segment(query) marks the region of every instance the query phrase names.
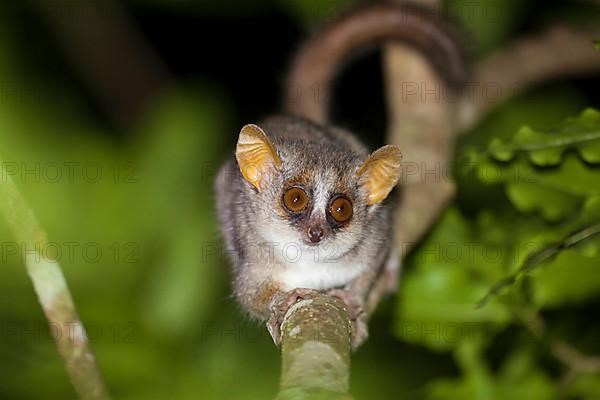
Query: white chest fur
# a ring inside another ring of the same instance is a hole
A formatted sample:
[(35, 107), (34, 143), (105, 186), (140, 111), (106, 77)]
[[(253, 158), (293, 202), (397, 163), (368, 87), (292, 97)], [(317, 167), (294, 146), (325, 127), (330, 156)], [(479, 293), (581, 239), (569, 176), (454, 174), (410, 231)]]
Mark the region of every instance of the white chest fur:
[(322, 290), (346, 285), (368, 268), (363, 258), (361, 262), (346, 255), (348, 244), (338, 243), (323, 244), (313, 247), (299, 243), (298, 232), (283, 224), (266, 223), (260, 226), (259, 233), (272, 247), (272, 252), (268, 252), (274, 259), (276, 268), (272, 272), (271, 278), (277, 281), (286, 290), (291, 290), (297, 288), (308, 288), (318, 290)]
[(308, 249), (305, 247), (297, 247), (293, 250), (290, 250), (280, 261), (280, 269), (277, 274), (277, 280), (283, 285), (285, 290), (290, 290), (296, 288), (309, 288), (317, 290), (321, 290), (343, 286), (350, 282), (360, 274), (366, 267), (363, 263), (352, 262), (351, 260), (337, 259), (333, 256), (333, 253), (319, 248), (313, 249)]

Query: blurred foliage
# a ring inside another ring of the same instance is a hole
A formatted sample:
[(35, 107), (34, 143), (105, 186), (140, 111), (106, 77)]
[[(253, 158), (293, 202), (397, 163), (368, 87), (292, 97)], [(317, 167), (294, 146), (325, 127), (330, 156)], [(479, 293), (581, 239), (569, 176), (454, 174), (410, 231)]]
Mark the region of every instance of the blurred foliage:
[[(553, 375), (556, 371), (545, 366), (548, 353), (534, 350), (534, 342), (548, 342), (550, 350), (557, 339), (546, 334), (547, 328), (542, 318), (545, 309), (597, 301), (600, 290), (600, 277), (597, 270), (600, 260), (600, 143), (600, 113), (592, 108), (552, 129), (540, 130), (525, 126), (511, 136), (494, 137), (485, 145), (468, 144), (459, 149), (456, 178), (460, 186), (469, 186), (470, 193), (492, 186), (501, 187), (505, 193), (504, 205), (479, 204), (478, 208), (468, 210), (472, 217), (468, 217), (456, 207), (449, 209), (434, 230), (409, 260), (399, 299), (395, 332), (398, 337), (436, 350), (451, 351), (464, 374), (460, 378), (435, 381), (429, 384), (428, 399), (475, 398), (496, 399), (513, 398), (554, 398), (561, 389)], [(494, 351), (498, 336), (510, 331), (514, 342), (495, 372), (484, 355)], [(576, 390), (587, 399), (597, 394), (596, 387), (592, 384)]]
[(200, 15), (222, 16), (243, 15), (258, 13), (275, 8), (291, 16), (305, 27), (312, 27), (321, 22), (330, 21), (339, 16), (346, 9), (358, 1), (355, 0), (257, 0), (250, 2), (217, 2), (186, 0), (180, 0), (175, 3), (169, 0), (127, 0), (133, 4), (153, 8), (158, 8), (177, 13), (194, 13)]
[[(213, 82), (180, 77), (152, 103), (137, 124), (119, 135), (92, 110), (75, 74), (39, 71), (36, 49), (26, 28), (8, 12), (0, 12), (0, 73), (2, 89), (0, 107), (0, 157), (14, 169), (13, 177), (56, 246), (45, 250), (60, 261), (110, 389), (117, 399), (273, 399), (278, 384), (279, 356), (264, 328), (244, 318), (230, 297), (228, 264), (218, 236), (211, 185), (220, 162), (231, 153), (239, 111), (232, 106), (235, 95)], [(458, 197), (406, 263), (398, 297), (382, 306), (373, 322), (370, 339), (354, 358), (352, 389), (357, 398), (504, 399), (597, 398), (600, 388), (599, 374), (577, 371), (567, 380), (574, 366), (561, 363), (551, 350), (559, 340), (588, 356), (598, 355), (600, 282), (597, 226), (600, 218), (600, 114), (591, 107), (584, 87), (576, 82), (563, 82), (519, 95), (472, 131), (458, 146), (454, 174), (445, 178), (457, 181)], [(75, 397), (22, 264), (19, 245), (0, 219), (0, 399), (69, 399)], [(541, 25), (546, 19), (571, 9), (564, 3), (532, 14), (541, 2), (449, 1), (449, 14), (460, 20), (474, 53), (491, 52), (532, 25)], [(224, 18), (231, 15), (252, 17), (268, 7), (290, 17), (304, 30), (337, 16), (354, 1), (263, 0), (246, 2), (127, 0), (130, 8)], [(46, 49), (44, 56), (61, 59), (60, 49)]]

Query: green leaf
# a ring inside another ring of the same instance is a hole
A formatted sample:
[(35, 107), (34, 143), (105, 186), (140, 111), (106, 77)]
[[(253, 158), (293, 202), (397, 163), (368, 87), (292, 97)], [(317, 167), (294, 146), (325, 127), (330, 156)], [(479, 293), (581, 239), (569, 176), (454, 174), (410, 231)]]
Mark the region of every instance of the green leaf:
[[(493, 138), (483, 151), (472, 148), (468, 149), (461, 161), (469, 175), (477, 177), (485, 185), (503, 185), (507, 197), (516, 209), (525, 214), (538, 213), (545, 219), (552, 222), (559, 222), (576, 216), (587, 198), (600, 194), (600, 167), (592, 164), (600, 161), (600, 112), (588, 108), (576, 118), (569, 119), (558, 129), (543, 132), (526, 127), (522, 128), (511, 138)], [(460, 181), (465, 182), (464, 175)]]
[(541, 185), (535, 185), (523, 183), (511, 183), (506, 186), (506, 192), (509, 199), (518, 210), (524, 213), (531, 213), (538, 210), (546, 220), (553, 221), (558, 221), (574, 213), (580, 204), (580, 199), (558, 190), (548, 188)]
[[(540, 306), (561, 304), (565, 302), (578, 301), (593, 295), (600, 289), (600, 275), (598, 275), (597, 262), (600, 258), (597, 254), (598, 245), (597, 241), (600, 234), (600, 199), (596, 197), (589, 200), (586, 204), (579, 222), (580, 228), (569, 234), (561, 240), (546, 246), (526, 257), (521, 266), (517, 271), (497, 282), (479, 303), (477, 307), (482, 307), (492, 298), (496, 296), (504, 289), (511, 286), (520, 279), (523, 275), (531, 273), (542, 266), (546, 266), (545, 270), (532, 281), (535, 303)], [(582, 245), (583, 243), (591, 244), (581, 252), (573, 248)]]
[(554, 399), (556, 392), (556, 385), (551, 377), (547, 374), (536, 364), (535, 353), (530, 347), (524, 347), (512, 353), (504, 363), (497, 377), (496, 385), (495, 398), (500, 399)]
[(540, 368), (536, 363), (534, 352), (529, 347), (521, 347), (509, 355), (502, 365), (498, 373), (492, 374), (488, 365), (484, 362), (481, 354), (475, 353), (471, 350), (461, 349), (456, 355), (464, 374), (459, 378), (453, 379), (439, 379), (427, 385), (427, 398), (435, 400), (474, 399), (499, 400), (510, 399), (555, 399), (557, 388), (551, 377)]
[(596, 398), (600, 392), (600, 375), (596, 374), (588, 373), (590, 374), (581, 374), (576, 376), (573, 381), (568, 387), (568, 393), (575, 398), (579, 398), (592, 399)]
[(586, 109), (576, 118), (568, 119), (560, 128), (549, 131), (540, 131), (527, 126), (522, 127), (511, 140), (505, 141), (498, 139), (492, 141), (488, 148), (489, 153), (499, 161), (508, 161), (512, 159), (520, 152), (526, 152), (531, 162), (536, 165), (543, 166), (556, 165), (560, 163), (563, 153), (567, 150), (577, 150), (586, 162), (595, 163), (600, 163), (600, 112), (593, 109)]
[(484, 337), (486, 329), (498, 329), (510, 320), (510, 313), (502, 304), (495, 303), (484, 310), (476, 310), (473, 305), (486, 292), (491, 280), (498, 276), (501, 269), (501, 259), (488, 259), (483, 255), (482, 248), (474, 238), (464, 218), (454, 209), (450, 209), (424, 244), (412, 255), (403, 280), (403, 287), (400, 293), (394, 332), (401, 340), (426, 346), (438, 350), (449, 350), (465, 342), (490, 342)]
[[(526, 16), (526, 8), (523, 3), (516, 0), (505, 0), (501, 4), (492, 0), (483, 0), (475, 3), (468, 0), (451, 0), (445, 3), (447, 8), (436, 11), (453, 22), (462, 24), (469, 33), (469, 35), (477, 39), (477, 48), (482, 52), (488, 51), (499, 45), (509, 38), (513, 29), (519, 26), (521, 22)], [(505, 18), (506, 15), (511, 15), (511, 18)]]
[[(548, 263), (531, 281), (533, 302), (536, 306), (545, 308), (561, 306), (566, 304), (577, 303), (596, 297), (600, 290), (600, 255), (591, 257), (573, 250), (566, 250), (562, 252), (557, 252), (553, 261)], [(550, 253), (557, 250), (550, 249)]]

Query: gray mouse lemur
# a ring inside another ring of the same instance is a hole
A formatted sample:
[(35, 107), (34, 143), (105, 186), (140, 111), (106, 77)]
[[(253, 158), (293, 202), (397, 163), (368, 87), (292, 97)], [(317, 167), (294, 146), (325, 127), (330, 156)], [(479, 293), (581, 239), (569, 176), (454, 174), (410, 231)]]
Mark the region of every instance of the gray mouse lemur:
[[(384, 146), (370, 154), (353, 134), (342, 129), (315, 123), (297, 116), (270, 117), (259, 125), (250, 124), (241, 128), (234, 158), (223, 166), (216, 180), (216, 200), (220, 223), (233, 268), (234, 293), (242, 307), (253, 317), (266, 321), (274, 341), (279, 342), (281, 318), (290, 304), (314, 290), (327, 292), (342, 299), (348, 307), (353, 322), (353, 347), (357, 347), (367, 337), (365, 306), (368, 296), (376, 281), (384, 276), (393, 279), (399, 266), (399, 256), (392, 248), (392, 209), (387, 197), (398, 182), (401, 172), (401, 151), (395, 146)], [(424, 9), (413, 5), (386, 5), (378, 4), (359, 9), (338, 19), (317, 34), (319, 45), (305, 45), (296, 61), (295, 68), (331, 70), (357, 48), (390, 40), (400, 40), (421, 50), (444, 76), (458, 81), (463, 73), (460, 47), (447, 27)], [(395, 287), (395, 281), (387, 286)]]

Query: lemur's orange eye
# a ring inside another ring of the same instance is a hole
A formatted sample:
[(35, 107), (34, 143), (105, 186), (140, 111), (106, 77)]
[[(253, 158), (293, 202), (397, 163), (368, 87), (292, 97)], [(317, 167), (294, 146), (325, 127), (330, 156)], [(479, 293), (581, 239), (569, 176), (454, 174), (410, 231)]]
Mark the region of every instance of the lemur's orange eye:
[(353, 208), (352, 204), (348, 198), (340, 196), (334, 199), (331, 203), (329, 212), (332, 218), (338, 223), (343, 224), (347, 222), (352, 218), (353, 214)]
[(308, 196), (306, 192), (302, 189), (297, 187), (292, 187), (285, 192), (283, 196), (283, 202), (285, 207), (291, 212), (295, 213), (300, 212), (304, 210), (308, 204)]

